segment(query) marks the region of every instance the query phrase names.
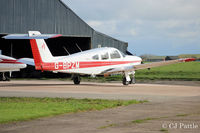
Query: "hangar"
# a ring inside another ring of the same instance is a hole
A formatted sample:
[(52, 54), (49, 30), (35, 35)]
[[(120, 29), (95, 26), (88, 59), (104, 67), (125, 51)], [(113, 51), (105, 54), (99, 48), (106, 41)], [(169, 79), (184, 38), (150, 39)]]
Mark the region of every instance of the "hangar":
[(85, 50), (100, 47), (114, 47), (125, 53), (127, 52), (128, 43), (118, 40), (102, 33), (96, 31), (85, 22), (76, 14), (65, 4), (60, 0), (0, 0), (0, 49), (4, 55), (12, 56), (16, 58), (28, 57), (32, 58), (32, 54), (29, 42), (28, 40), (6, 40), (1, 38), (3, 36), (8, 34), (19, 33), (26, 34), (30, 30), (37, 30), (42, 33), (51, 34), (61, 34), (64, 36), (54, 39), (48, 39), (47, 42), (50, 50), (54, 56), (63, 55), (67, 54), (63, 47), (65, 47), (71, 54), (81, 51), (77, 48), (76, 44), (83, 50)]
[[(51, 50), (54, 55), (58, 54), (61, 55), (66, 54), (62, 46), (64, 45), (72, 54), (79, 51), (75, 44), (78, 44), (80, 48), (84, 50), (93, 48), (109, 46), (117, 48), (123, 52), (126, 52), (128, 44), (127, 43), (113, 38), (97, 31), (92, 28), (77, 15), (66, 5), (60, 0), (0, 0), (0, 34), (1, 36), (12, 33), (23, 33), (21, 34), (27, 33), (28, 30), (37, 30), (42, 33), (57, 34), (61, 34), (64, 36), (56, 39), (49, 39), (47, 43)], [(0, 48), (2, 50), (2, 54), (10, 55), (10, 48), (13, 47), (13, 57), (20, 58), (26, 56), (31, 57), (31, 51), (30, 47), (25, 40), (19, 41), (21, 40), (7, 40), (1, 39), (0, 42), (1, 45)]]

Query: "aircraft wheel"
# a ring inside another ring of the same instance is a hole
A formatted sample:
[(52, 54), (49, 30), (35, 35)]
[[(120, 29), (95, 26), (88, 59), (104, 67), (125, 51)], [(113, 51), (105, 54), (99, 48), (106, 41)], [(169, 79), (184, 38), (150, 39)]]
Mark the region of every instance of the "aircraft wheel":
[(129, 83), (130, 82), (126, 80), (126, 76), (125, 78), (124, 76), (122, 81), (123, 85), (128, 85)]
[(73, 78), (74, 85), (75, 84), (77, 85), (80, 84), (80, 76), (77, 76)]
[(10, 79), (8, 75), (6, 74), (8, 73), (4, 73), (3, 71), (1, 80), (4, 81), (10, 81)]

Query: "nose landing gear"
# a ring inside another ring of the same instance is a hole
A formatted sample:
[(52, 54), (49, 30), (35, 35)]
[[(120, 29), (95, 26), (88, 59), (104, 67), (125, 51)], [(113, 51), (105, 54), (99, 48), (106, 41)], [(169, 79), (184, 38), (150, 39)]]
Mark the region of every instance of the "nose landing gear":
[(130, 81), (127, 81), (126, 77), (124, 76), (122, 81), (123, 85), (128, 85)]
[[(134, 71), (130, 73), (126, 73), (125, 71), (122, 81), (123, 85), (133, 84), (137, 83), (135, 81), (135, 71)], [(131, 77), (129, 76), (132, 75)]]

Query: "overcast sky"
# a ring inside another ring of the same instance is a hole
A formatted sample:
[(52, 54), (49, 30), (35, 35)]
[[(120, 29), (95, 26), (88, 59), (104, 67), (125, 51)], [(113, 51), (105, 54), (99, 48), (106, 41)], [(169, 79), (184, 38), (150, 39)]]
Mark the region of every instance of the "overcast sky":
[(138, 55), (145, 54), (167, 55), (188, 54), (200, 54), (200, 0), (122, 0), (63, 0), (73, 11), (85, 21), (94, 29), (98, 31), (106, 34), (123, 41), (128, 42), (128, 50), (133, 53)]

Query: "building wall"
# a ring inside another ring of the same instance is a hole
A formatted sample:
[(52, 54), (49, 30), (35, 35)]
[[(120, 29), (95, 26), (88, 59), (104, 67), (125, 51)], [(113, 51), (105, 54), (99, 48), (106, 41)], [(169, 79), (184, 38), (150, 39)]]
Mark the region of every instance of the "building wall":
[(49, 33), (62, 34), (63, 36), (78, 37), (91, 37), (91, 48), (97, 48), (99, 43), (103, 46), (108, 46), (115, 47), (124, 52), (126, 51), (127, 47), (127, 43), (120, 41), (108, 36), (101, 33), (95, 31), (77, 15), (60, 0), (0, 0), (0, 34), (19, 33), (27, 33), (28, 30), (37, 30), (43, 33)]
[(71, 10), (64, 5), (60, 0), (1, 0), (0, 3), (0, 23), (0, 32), (3, 33), (26, 33), (28, 29), (29, 30), (38, 30), (42, 32), (43, 33), (57, 33), (70, 36), (86, 36), (91, 37), (92, 35), (93, 29), (88, 25), (81, 19)]

